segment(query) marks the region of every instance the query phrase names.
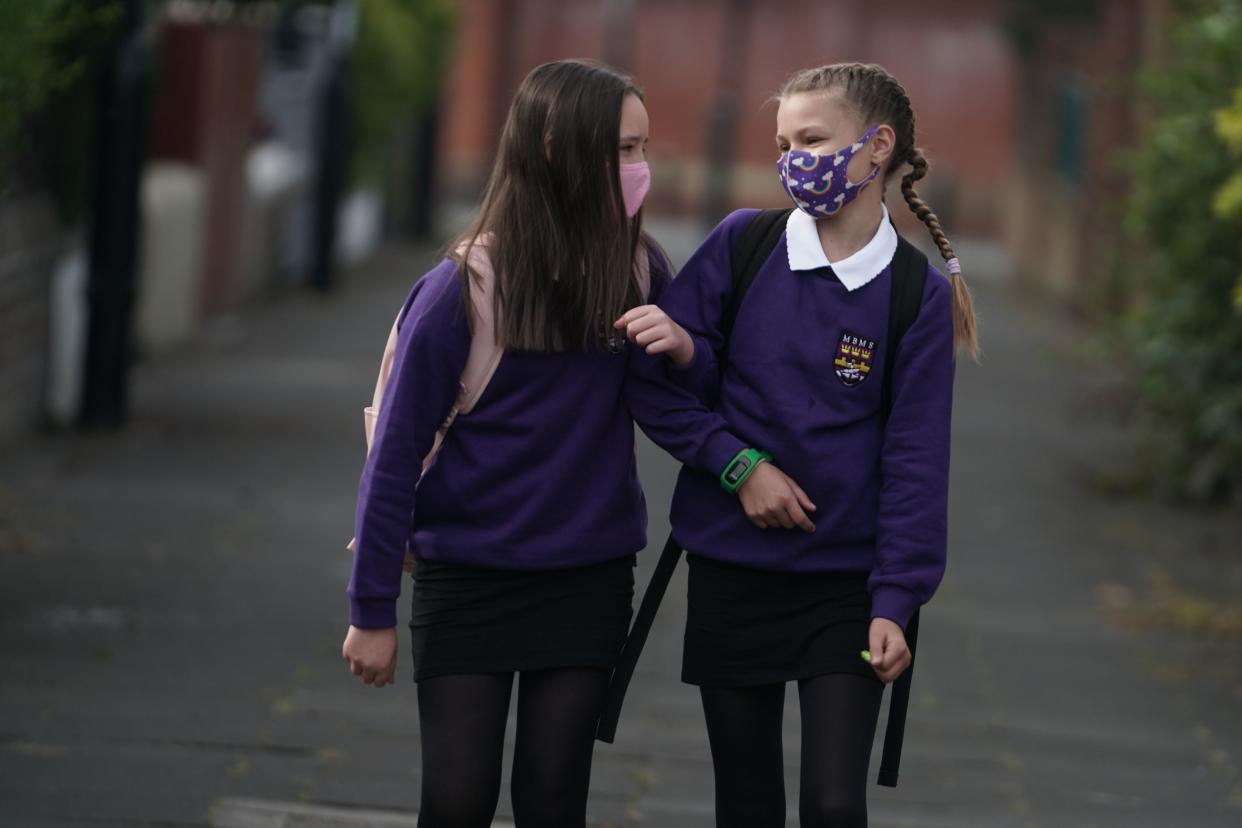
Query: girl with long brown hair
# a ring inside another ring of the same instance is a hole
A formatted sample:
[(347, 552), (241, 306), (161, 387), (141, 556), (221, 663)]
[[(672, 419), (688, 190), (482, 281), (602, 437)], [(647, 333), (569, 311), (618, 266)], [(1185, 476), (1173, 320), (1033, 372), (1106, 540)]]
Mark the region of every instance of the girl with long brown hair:
[[(356, 555), (349, 590), (351, 620), (342, 655), (362, 681), (380, 688), (393, 681), (397, 661), (396, 609), (406, 545), (415, 559), (410, 630), (420, 721), (422, 782), (419, 826), (489, 826), (498, 802), (507, 712), (517, 683), (517, 721), (511, 783), (513, 812), (517, 826), (583, 826), (600, 700), (630, 621), (635, 553), (646, 544), (646, 509), (636, 470), (633, 424), (622, 393), (632, 350), (611, 322), (668, 282), (667, 266), (642, 230), (641, 204), (650, 179), (645, 159), (648, 123), (641, 93), (627, 77), (597, 64), (562, 60), (533, 69), (515, 94), (477, 220), (412, 290), (399, 319), (395, 353), (359, 488), (355, 527)], [(493, 342), (499, 358), (483, 390), (458, 387), (479, 343)], [(654, 354), (672, 345), (660, 313), (647, 313), (643, 345)], [(468, 413), (457, 413), (463, 393), (476, 395)]]

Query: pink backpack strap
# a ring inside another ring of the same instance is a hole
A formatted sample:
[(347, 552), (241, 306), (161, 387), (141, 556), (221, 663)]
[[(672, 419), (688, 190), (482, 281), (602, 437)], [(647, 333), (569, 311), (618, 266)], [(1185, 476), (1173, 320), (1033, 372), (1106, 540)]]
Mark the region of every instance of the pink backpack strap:
[[(503, 354), (503, 349), (497, 345), (495, 327), (494, 296), (495, 278), (486, 252), (479, 244), (471, 252), (469, 261), (473, 274), (470, 285), (472, 337), (468, 357), (460, 382), (461, 386), (458, 398), (438, 432), (432, 450), (424, 459), (424, 468), (429, 464), (449, 427), (457, 416), (471, 411), (493, 376)], [(392, 326), (384, 349), (371, 405), (364, 409), (364, 428), (368, 452), (374, 440), (374, 430), (380, 404), (393, 366), (398, 337), (399, 314)]]
[[(482, 242), (478, 242), (471, 250), (467, 261), (471, 272), (469, 280), (470, 289), (472, 335), (467, 361), (462, 373), (458, 398), (436, 435), (431, 449), (422, 462), (425, 471), (437, 454), (449, 429), (458, 416), (469, 413), (481, 397), (501, 361), (503, 350), (496, 340), (495, 307), (494, 302), (495, 280), (494, 271)], [(459, 254), (464, 251), (464, 245), (457, 250)]]
[(394, 361), (397, 342), (400, 313), (392, 326), (384, 349), (371, 405), (364, 408), (364, 429), (368, 453), (374, 439), (374, 431), (381, 401)]
[(482, 395), (495, 372), (503, 354), (503, 349), (497, 342), (496, 335), (495, 298), (495, 276), (487, 252), (482, 243), (478, 243), (471, 250), (468, 262), (471, 271), (470, 286), (472, 337), (468, 359), (462, 375), (462, 392), (455, 410), (456, 414), (469, 413)]
[[(431, 448), (421, 463), (425, 471), (437, 454), (450, 427), (458, 415), (470, 413), (496, 371), (504, 351), (497, 343), (495, 332), (494, 293), (494, 273), (485, 250), (477, 243), (468, 258), (473, 274), (470, 283), (472, 337), (467, 362), (461, 378), (458, 398), (436, 434)], [(393, 367), (399, 333), (400, 312), (390, 330), (383, 354), (371, 405), (364, 408), (364, 430), (368, 453), (374, 441), (374, 432), (383, 395)], [(407, 571), (413, 568), (414, 559), (407, 547), (404, 566)], [(346, 548), (352, 552), (356, 547), (356, 539), (351, 539)]]

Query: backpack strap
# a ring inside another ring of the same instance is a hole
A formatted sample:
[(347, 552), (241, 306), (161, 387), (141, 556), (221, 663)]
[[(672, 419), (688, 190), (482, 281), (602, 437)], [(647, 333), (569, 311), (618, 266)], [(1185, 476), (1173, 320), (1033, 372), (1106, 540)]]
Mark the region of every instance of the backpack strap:
[[(882, 389), (882, 415), (886, 424), (892, 409), (892, 377), (902, 338), (912, 325), (920, 309), (928, 271), (928, 258), (900, 235), (891, 268), (891, 292)], [(878, 778), (878, 785), (896, 787), (912, 680), (919, 623), (919, 611), (916, 609), (905, 629), (905, 639), (911, 655), (911, 664), (892, 685), (888, 718)]]
[(763, 209), (753, 217), (731, 250), (731, 291), (720, 328), (724, 341), (720, 362), (722, 369), (727, 359), (733, 327), (745, 295), (753, 283), (758, 272), (771, 255), (784, 232), (787, 220), (793, 208)]
[[(670, 534), (646, 589), (624, 645), (612, 672), (597, 724), (596, 739), (608, 743), (613, 743), (625, 694), (659, 606), (684, 551), (674, 536)], [(757, 272), (770, 255), (781, 237), (790, 210), (762, 210), (752, 219), (731, 251), (731, 290), (721, 327), (725, 340), (721, 361), (723, 367), (733, 324), (745, 293), (753, 282)]]
[(891, 266), (891, 286), (882, 391), (882, 416), (886, 422), (892, 407), (892, 376), (901, 340), (913, 323), (920, 309), (929, 265), (927, 257), (899, 234), (897, 247)]
[(442, 439), (456, 415), (469, 413), (482, 395), (497, 368), (504, 351), (496, 338), (495, 293), (495, 277), (486, 248), (481, 244), (477, 244), (471, 249), (468, 261), (470, 271), (469, 286), (471, 325), (471, 342), (467, 360), (461, 378), (461, 393), (451, 414), (444, 424), (439, 435)]

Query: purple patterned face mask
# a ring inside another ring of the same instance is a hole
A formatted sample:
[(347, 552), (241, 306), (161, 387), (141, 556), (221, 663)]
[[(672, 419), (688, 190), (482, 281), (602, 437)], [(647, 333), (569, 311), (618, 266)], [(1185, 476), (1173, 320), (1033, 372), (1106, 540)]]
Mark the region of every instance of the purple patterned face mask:
[(843, 207), (851, 202), (881, 171), (877, 164), (866, 177), (857, 183), (848, 182), (846, 170), (851, 159), (877, 133), (878, 125), (868, 130), (858, 141), (831, 155), (822, 155), (800, 150), (791, 150), (783, 154), (778, 161), (778, 172), (782, 185), (800, 210), (815, 218), (833, 216)]

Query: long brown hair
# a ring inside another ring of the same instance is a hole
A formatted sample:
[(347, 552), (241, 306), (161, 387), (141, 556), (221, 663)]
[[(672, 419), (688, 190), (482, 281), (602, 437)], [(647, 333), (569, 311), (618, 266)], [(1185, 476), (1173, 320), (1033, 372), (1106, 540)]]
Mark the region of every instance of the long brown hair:
[[(914, 189), (914, 183), (926, 176), (929, 166), (922, 150), (915, 145), (915, 118), (908, 95), (898, 81), (882, 67), (874, 64), (840, 63), (797, 72), (787, 80), (776, 97), (781, 98), (801, 92), (839, 91), (847, 104), (853, 108), (865, 125), (887, 124), (894, 130), (896, 142), (886, 173), (887, 178), (907, 163), (912, 169), (902, 177), (901, 190), (909, 207), (926, 226), (946, 263), (957, 258), (935, 214)], [(979, 352), (974, 311), (969, 289), (957, 268), (953, 266), (951, 273), (953, 296), (954, 341), (957, 347), (966, 349), (977, 361)]]
[(478, 278), (467, 264), (474, 245), (483, 245), (495, 272), (496, 341), (507, 349), (547, 352), (582, 349), (613, 336), (611, 322), (641, 301), (636, 278), (636, 254), (641, 238), (641, 212), (632, 219), (626, 218), (618, 171), (620, 112), (625, 95), (643, 95), (629, 77), (597, 63), (575, 60), (546, 63), (532, 70), (520, 85), (508, 113), (495, 160), (477, 218), (451, 248), (449, 255), (462, 263), (463, 289), (469, 290), (469, 279)]

